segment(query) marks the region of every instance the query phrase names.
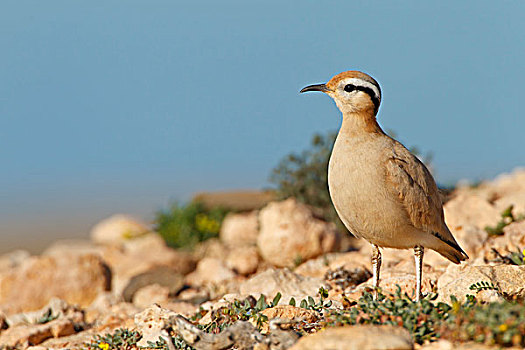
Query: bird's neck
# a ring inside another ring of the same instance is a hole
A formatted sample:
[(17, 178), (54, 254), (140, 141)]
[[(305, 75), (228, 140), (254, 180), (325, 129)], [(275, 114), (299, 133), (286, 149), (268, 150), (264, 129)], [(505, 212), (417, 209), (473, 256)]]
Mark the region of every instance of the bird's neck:
[(374, 114), (368, 112), (364, 113), (344, 113), (340, 133), (350, 136), (353, 136), (365, 134), (371, 134), (384, 133), (378, 123)]

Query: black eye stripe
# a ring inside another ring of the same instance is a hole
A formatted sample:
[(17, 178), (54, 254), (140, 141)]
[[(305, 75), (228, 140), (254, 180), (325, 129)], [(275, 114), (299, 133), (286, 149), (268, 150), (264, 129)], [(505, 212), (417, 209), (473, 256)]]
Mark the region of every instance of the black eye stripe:
[(356, 85), (348, 84), (344, 86), (344, 90), (347, 92), (351, 92), (355, 90), (364, 92), (368, 94), (372, 101), (375, 107), (376, 111), (378, 110), (380, 102), (379, 98), (376, 95), (373, 89), (368, 87)]

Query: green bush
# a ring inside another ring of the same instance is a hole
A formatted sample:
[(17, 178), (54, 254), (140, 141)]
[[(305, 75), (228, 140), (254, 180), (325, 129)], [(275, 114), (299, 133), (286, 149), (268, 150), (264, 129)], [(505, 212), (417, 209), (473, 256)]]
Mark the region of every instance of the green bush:
[(331, 201), (328, 188), (328, 181), (327, 172), (329, 159), (337, 133), (330, 132), (324, 135), (315, 134), (311, 142), (311, 149), (306, 150), (298, 154), (292, 153), (281, 160), (277, 167), (273, 169), (270, 177), (270, 181), (277, 186), (277, 196), (281, 199), (293, 197), (302, 202), (313, 207), (318, 215), (326, 221), (337, 223), (338, 227), (346, 232), (343, 225), (340, 221)]
[(208, 209), (202, 203), (193, 201), (185, 205), (175, 203), (167, 210), (157, 213), (155, 221), (157, 230), (167, 243), (170, 246), (174, 248), (192, 248), (198, 243), (214, 237), (218, 236), (222, 222), (228, 211), (219, 207)]

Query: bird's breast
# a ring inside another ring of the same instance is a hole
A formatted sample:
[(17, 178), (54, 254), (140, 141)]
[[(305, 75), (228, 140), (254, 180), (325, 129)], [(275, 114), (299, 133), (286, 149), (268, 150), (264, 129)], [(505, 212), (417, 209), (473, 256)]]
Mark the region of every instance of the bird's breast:
[(335, 143), (329, 163), (328, 178), (330, 195), (335, 208), (346, 227), (355, 235), (366, 239), (374, 243), (374, 239), (389, 240), (401, 227), (403, 221), (398, 221), (399, 218), (407, 215), (397, 200), (388, 189), (385, 182), (385, 165), (386, 159), (383, 159), (385, 144), (380, 140), (364, 140), (343, 138), (339, 136)]

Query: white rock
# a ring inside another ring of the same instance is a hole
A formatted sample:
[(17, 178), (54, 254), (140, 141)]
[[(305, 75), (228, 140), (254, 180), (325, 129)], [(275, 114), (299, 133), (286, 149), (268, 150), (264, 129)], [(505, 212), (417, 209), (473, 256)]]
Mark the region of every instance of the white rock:
[(257, 241), (258, 231), (258, 211), (253, 211), (246, 213), (229, 213), (225, 218), (221, 226), (220, 233), (220, 237), (221, 241), (230, 246), (255, 245)]
[(272, 202), (262, 209), (259, 216), (260, 230), (257, 243), (262, 257), (268, 262), (279, 267), (291, 267), (298, 262), (317, 257), (324, 253), (332, 251), (336, 248), (338, 241), (335, 225), (315, 218), (311, 210), (305, 205), (291, 198), (281, 202)]
[(122, 214), (116, 214), (96, 224), (92, 229), (90, 235), (92, 241), (98, 244), (119, 244), (129, 239), (142, 235), (151, 231), (151, 229), (144, 223), (130, 216)]

